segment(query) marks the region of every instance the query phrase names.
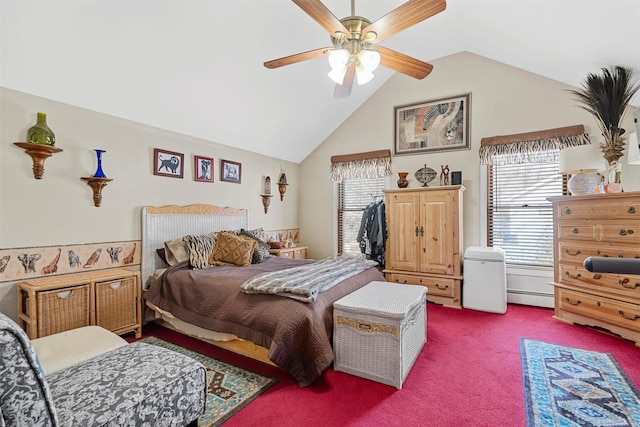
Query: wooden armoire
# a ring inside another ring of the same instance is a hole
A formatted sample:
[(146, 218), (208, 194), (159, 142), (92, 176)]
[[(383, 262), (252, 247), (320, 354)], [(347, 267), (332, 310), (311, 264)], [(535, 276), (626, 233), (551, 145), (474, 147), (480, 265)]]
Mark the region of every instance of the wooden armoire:
[(386, 259), (384, 272), (387, 281), (404, 284), (422, 285), (428, 287), (427, 300), (448, 306), (461, 307), (462, 258), (463, 242), (463, 194), (465, 187), (461, 185), (449, 186), (385, 190), (385, 206), (388, 235), (385, 253)]

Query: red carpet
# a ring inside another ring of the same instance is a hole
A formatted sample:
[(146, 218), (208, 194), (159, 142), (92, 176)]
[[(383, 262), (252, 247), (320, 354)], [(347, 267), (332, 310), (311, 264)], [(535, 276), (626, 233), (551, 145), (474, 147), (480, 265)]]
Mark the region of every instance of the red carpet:
[(330, 369), (311, 387), (301, 388), (280, 370), (153, 325), (146, 326), (145, 332), (252, 370), (281, 379), (277, 384), (226, 422), (224, 427), (243, 426), (441, 426), (524, 426), (526, 422), (522, 373), (518, 338), (523, 337), (612, 354), (636, 386), (640, 386), (640, 350), (631, 342), (587, 327), (571, 325), (552, 319), (552, 309), (510, 305), (505, 315), (463, 309), (459, 310), (427, 304), (427, 342), (407, 378), (401, 390)]

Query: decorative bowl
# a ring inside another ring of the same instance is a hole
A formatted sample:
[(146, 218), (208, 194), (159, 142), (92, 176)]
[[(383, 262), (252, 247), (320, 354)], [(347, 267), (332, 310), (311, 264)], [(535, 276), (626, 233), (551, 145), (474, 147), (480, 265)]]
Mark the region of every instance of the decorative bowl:
[(437, 175), (437, 172), (431, 168), (427, 167), (425, 163), (424, 167), (417, 170), (414, 175), (417, 181), (423, 184), (424, 187), (427, 187), (429, 183), (435, 179)]

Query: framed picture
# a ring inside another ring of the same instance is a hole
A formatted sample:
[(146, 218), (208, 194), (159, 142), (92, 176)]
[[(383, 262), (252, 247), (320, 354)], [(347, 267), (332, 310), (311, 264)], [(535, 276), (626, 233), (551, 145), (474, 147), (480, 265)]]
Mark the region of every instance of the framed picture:
[(241, 183), (241, 163), (225, 160), (221, 159), (220, 174), (220, 180), (222, 181), (236, 183)]
[(417, 104), (394, 107), (395, 127), (395, 140), (394, 155), (425, 153), (465, 149), (470, 149), (470, 134), (469, 130), (470, 118), (470, 94), (465, 94), (458, 96), (428, 101)]
[(194, 175), (195, 181), (204, 182), (214, 182), (213, 173), (213, 158), (205, 157), (196, 155), (194, 158)]
[(183, 178), (184, 170), (184, 155), (180, 153), (159, 149), (154, 149), (154, 175), (165, 176), (179, 178)]

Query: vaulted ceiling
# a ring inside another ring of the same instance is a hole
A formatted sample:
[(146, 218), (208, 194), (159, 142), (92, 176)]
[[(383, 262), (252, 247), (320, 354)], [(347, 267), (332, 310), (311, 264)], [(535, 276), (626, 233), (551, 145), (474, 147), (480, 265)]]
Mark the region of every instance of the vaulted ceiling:
[[(330, 69), (324, 57), (269, 71), (262, 65), (265, 61), (330, 45), (328, 33), (290, 0), (119, 0), (0, 0), (0, 86), (13, 89), (152, 126), (294, 162), (300, 162), (394, 74), (380, 66), (373, 81), (363, 86), (354, 85), (350, 98), (333, 99), (334, 84), (325, 76)], [(608, 65), (625, 65), (640, 71), (640, 0), (447, 0), (446, 10), (380, 43), (384, 46), (428, 62), (465, 50), (578, 87), (586, 75)], [(405, 0), (355, 0), (355, 13), (374, 21), (402, 4)], [(339, 19), (350, 15), (351, 0), (324, 0), (325, 4)]]

